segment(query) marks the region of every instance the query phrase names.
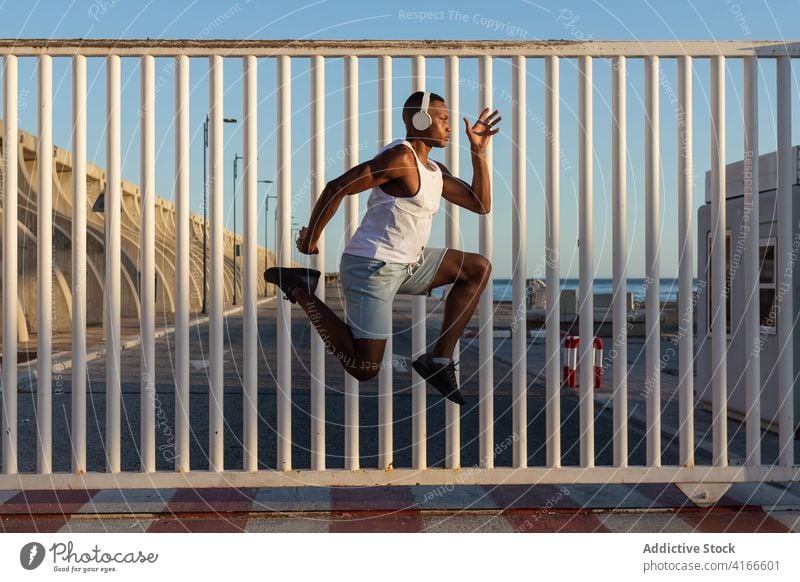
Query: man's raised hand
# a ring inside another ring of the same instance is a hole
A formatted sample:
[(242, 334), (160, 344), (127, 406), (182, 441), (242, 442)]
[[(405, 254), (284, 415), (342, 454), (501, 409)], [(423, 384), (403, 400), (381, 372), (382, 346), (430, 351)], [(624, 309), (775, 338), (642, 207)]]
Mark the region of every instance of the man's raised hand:
[(475, 123), (471, 127), (468, 118), (464, 117), (466, 131), (471, 147), (476, 149), (482, 152), (488, 144), (491, 137), (501, 131), (497, 125), (502, 119), (499, 114), (498, 109), (489, 114), (489, 108), (485, 108), (481, 113)]

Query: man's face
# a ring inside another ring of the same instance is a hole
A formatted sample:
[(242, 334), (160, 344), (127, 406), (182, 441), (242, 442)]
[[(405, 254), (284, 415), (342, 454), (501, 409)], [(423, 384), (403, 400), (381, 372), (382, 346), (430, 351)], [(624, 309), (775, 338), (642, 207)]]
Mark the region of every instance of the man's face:
[(434, 101), (429, 104), (428, 112), (432, 120), (432, 125), (423, 133), (432, 147), (437, 147), (444, 148), (447, 144), (449, 140), (451, 131), (449, 110), (446, 104), (440, 101)]

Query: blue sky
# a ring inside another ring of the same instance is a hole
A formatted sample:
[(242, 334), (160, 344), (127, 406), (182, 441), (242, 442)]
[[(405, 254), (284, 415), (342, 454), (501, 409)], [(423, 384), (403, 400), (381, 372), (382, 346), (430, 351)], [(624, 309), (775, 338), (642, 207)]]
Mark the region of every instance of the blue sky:
[[(42, 0), (26, 4), (0, 0), (0, 37), (8, 38), (371, 39), (476, 39), (499, 40), (573, 39), (614, 40), (796, 40), (800, 2), (784, 0), (725, 0), (657, 2), (556, 2), (516, 0), (492, 3), (469, 1), (346, 2), (329, 0), (291, 2), (224, 1)], [(594, 244), (597, 277), (611, 276), (611, 173), (610, 63), (597, 58), (594, 68)], [(504, 113), (504, 129), (495, 139), (494, 252), (495, 277), (510, 276), (513, 255), (511, 241), (511, 68), (509, 60), (494, 60), (495, 105)], [(561, 67), (562, 205), (562, 276), (577, 276), (577, 62), (569, 59)], [(543, 63), (530, 58), (528, 73), (528, 274), (535, 274), (544, 263), (544, 136), (535, 121), (544, 118)], [(630, 255), (629, 276), (644, 274), (644, 92), (641, 60), (628, 63), (629, 227)], [(661, 91), (662, 238), (661, 275), (672, 276), (677, 272), (677, 144), (674, 97), (677, 93), (676, 62), (664, 58)], [(293, 61), (292, 185), (294, 221), (304, 226), (309, 213), (309, 84), (307, 59)], [(160, 196), (172, 200), (174, 79), (170, 59), (157, 60), (157, 189)], [(343, 62), (330, 58), (326, 65), (326, 178), (332, 178), (344, 171), (341, 153), (344, 143)], [(276, 178), (275, 63), (265, 58), (259, 62), (259, 179)], [(137, 59), (123, 59), (123, 172), (126, 179), (139, 182), (139, 84)], [(191, 76), (192, 208), (202, 213), (202, 125), (207, 109), (207, 60), (193, 59)], [(708, 111), (709, 64), (696, 59), (694, 87), (695, 166), (695, 208), (704, 200), (704, 173), (709, 164)], [(359, 158), (372, 156), (377, 148), (377, 66), (373, 59), (360, 60), (360, 109)], [(104, 60), (89, 60), (89, 158), (104, 166)], [(741, 101), (741, 62), (728, 60), (726, 158), (731, 162), (742, 158)], [(54, 60), (54, 143), (65, 148), (70, 144), (70, 73), (68, 59)], [(761, 63), (760, 104), (760, 144), (762, 153), (775, 149), (775, 66), (770, 60)], [(36, 128), (36, 60), (20, 59), (20, 126), (33, 133)], [(225, 127), (226, 228), (233, 228), (231, 173), (234, 155), (241, 152), (241, 123)], [(225, 115), (241, 119), (241, 60), (232, 58), (225, 63)], [(462, 59), (461, 111), (453, 117), (477, 114), (477, 65), (474, 60)], [(328, 226), (327, 270), (336, 270), (343, 241), (343, 210)], [(409, 60), (395, 59), (392, 101), (397, 108), (411, 90)], [(462, 210), (462, 248), (478, 251), (478, 218)], [(444, 64), (438, 59), (428, 59), (427, 88), (443, 94)], [(260, 185), (259, 242), (264, 238), (264, 185)], [(443, 245), (444, 223), (440, 215), (430, 244)], [(796, 89), (793, 104), (793, 143), (797, 143), (799, 116)], [(462, 154), (461, 177), (472, 178), (468, 155)], [(268, 217), (270, 242), (274, 235), (274, 200)], [(395, 136), (402, 137), (398, 109), (394, 117)], [(241, 233), (241, 194), (237, 203), (238, 229)], [(360, 210), (365, 210), (367, 193), (360, 194)], [(443, 162), (443, 150), (432, 155)]]

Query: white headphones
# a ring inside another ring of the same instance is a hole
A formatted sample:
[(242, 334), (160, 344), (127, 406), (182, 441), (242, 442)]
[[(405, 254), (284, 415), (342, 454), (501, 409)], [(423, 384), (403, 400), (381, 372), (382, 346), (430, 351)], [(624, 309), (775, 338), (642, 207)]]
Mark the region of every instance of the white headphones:
[(412, 118), (412, 124), (415, 129), (419, 131), (427, 130), (432, 125), (432, 120), (428, 112), (428, 109), (430, 101), (430, 92), (425, 91), (423, 95), (421, 106), (419, 111), (415, 113)]

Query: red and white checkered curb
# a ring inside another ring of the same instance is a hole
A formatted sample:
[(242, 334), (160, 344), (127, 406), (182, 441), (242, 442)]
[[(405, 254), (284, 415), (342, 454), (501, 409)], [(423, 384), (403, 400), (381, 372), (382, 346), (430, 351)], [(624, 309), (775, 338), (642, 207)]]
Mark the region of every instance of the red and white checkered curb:
[(712, 508), (697, 508), (673, 484), (606, 485), (564, 485), (448, 486), (236, 489), (230, 488), (188, 489), (36, 491), (0, 491), (0, 531), (7, 532), (264, 532), (268, 531), (353, 532), (493, 531), (505, 532), (800, 532), (800, 484), (737, 484)]

